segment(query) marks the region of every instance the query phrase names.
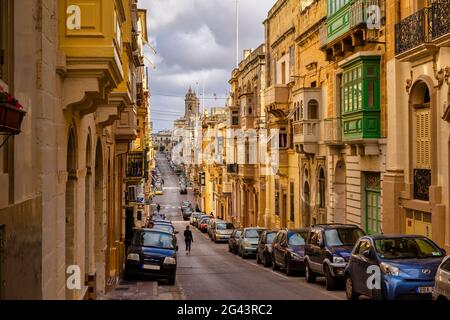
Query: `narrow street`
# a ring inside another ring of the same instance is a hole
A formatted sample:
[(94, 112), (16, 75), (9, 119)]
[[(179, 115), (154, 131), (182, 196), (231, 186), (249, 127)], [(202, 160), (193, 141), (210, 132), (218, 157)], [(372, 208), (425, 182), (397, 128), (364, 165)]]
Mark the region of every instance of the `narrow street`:
[(275, 271), (257, 264), (255, 259), (243, 259), (228, 252), (228, 247), (226, 243), (216, 244), (210, 241), (206, 234), (203, 234), (193, 227), (194, 239), (191, 255), (186, 256), (184, 246), (183, 231), (189, 222), (183, 221), (179, 205), (181, 201), (187, 199), (195, 204), (192, 189), (188, 190), (188, 195), (180, 195), (178, 188), (178, 178), (172, 171), (165, 157), (160, 154), (157, 159), (165, 183), (164, 188), (164, 195), (155, 197), (154, 204), (161, 204), (161, 211), (173, 222), (178, 234), (179, 247), (176, 286), (169, 286), (163, 281), (159, 282), (144, 280), (133, 282), (122, 282), (115, 290), (107, 295), (106, 299), (146, 299), (150, 300), (161, 299), (231, 300), (253, 299), (258, 300), (336, 300), (345, 299), (345, 292), (340, 290), (328, 293), (324, 286), (324, 279), (318, 278), (316, 284), (308, 284), (304, 278), (300, 276), (289, 277), (279, 271)]

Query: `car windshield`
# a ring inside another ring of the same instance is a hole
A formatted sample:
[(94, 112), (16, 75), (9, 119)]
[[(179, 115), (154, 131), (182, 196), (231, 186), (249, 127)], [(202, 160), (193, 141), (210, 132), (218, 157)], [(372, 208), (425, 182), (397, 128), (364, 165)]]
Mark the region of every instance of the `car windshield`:
[(201, 220), (200, 224), (207, 224), (208, 223), (210, 219), (205, 219), (205, 218)]
[(169, 234), (162, 233), (158, 232), (147, 232), (137, 232), (133, 240), (133, 245), (137, 246), (152, 247), (166, 249), (174, 249), (174, 244), (173, 237)]
[(218, 223), (216, 227), (218, 231), (219, 230), (223, 230), (234, 229), (234, 227), (232, 223)]
[(261, 229), (249, 229), (245, 231), (245, 238), (259, 238), (260, 235), (263, 230)]
[(325, 239), (327, 246), (333, 247), (336, 246), (353, 246), (361, 236), (365, 234), (358, 228), (337, 228), (335, 229), (331, 229), (325, 230)]
[(276, 235), (276, 233), (274, 232), (269, 233), (267, 234), (266, 243), (268, 244), (272, 244), (274, 239)]
[(305, 241), (307, 234), (308, 233), (300, 232), (293, 232), (288, 234), (288, 244), (294, 246), (296, 246), (305, 245)]
[(375, 240), (375, 244), (376, 250), (382, 259), (402, 259), (421, 258), (442, 257), (443, 255), (442, 251), (432, 242), (426, 238), (418, 238), (404, 237), (406, 238), (401, 238), (381, 239)]
[(152, 227), (155, 229), (164, 231), (171, 232), (173, 233), (174, 229), (173, 226), (172, 226), (168, 224), (156, 224)]

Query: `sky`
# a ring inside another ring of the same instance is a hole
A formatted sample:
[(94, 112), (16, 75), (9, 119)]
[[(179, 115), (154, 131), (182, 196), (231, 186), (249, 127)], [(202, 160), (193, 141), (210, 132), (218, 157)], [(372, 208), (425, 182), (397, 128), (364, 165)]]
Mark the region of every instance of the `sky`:
[[(184, 112), (184, 97), (189, 87), (198, 91), (205, 107), (224, 106), (229, 90), (228, 81), (236, 64), (236, 40), (235, 17), (236, 7), (235, 0), (139, 0), (138, 7), (147, 9), (148, 21), (149, 42), (156, 50), (156, 55), (147, 46), (145, 55), (153, 63), (155, 68), (147, 61), (149, 68), (149, 79), (151, 95), (151, 114), (154, 132), (172, 128), (174, 120), (183, 116)], [(239, 0), (239, 54), (241, 60), (244, 49), (257, 48), (264, 40), (264, 29), (263, 22), (270, 8), (275, 4), (276, 0)]]

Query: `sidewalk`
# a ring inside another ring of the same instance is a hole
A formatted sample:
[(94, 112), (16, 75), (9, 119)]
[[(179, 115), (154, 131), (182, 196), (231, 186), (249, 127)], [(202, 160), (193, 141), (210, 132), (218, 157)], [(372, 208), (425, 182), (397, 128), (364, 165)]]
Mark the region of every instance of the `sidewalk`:
[(103, 295), (98, 297), (98, 300), (183, 300), (185, 299), (183, 291), (178, 285), (172, 286), (164, 285), (159, 285), (157, 281), (129, 281), (121, 280), (115, 289)]

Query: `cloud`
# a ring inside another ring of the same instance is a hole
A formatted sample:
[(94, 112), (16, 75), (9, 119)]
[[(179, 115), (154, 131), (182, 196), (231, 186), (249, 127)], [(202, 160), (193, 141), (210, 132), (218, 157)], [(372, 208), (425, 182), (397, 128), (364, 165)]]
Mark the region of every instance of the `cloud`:
[[(156, 49), (158, 54), (154, 57), (147, 49), (147, 55), (156, 64), (156, 69), (150, 72), (150, 83), (152, 94), (153, 122), (155, 131), (173, 127), (170, 119), (177, 119), (180, 113), (184, 113), (184, 96), (190, 84), (194, 89), (199, 81), (199, 92), (205, 91), (205, 97), (212, 97), (214, 93), (219, 97), (225, 97), (229, 89), (228, 81), (236, 60), (235, 35), (235, 0), (140, 0), (138, 6), (148, 10), (149, 31), (150, 41)], [(277, 0), (239, 0), (240, 34), (240, 56), (244, 48), (257, 48), (264, 40), (264, 30), (263, 23), (268, 11)], [(224, 104), (224, 100), (205, 99), (206, 106)]]

